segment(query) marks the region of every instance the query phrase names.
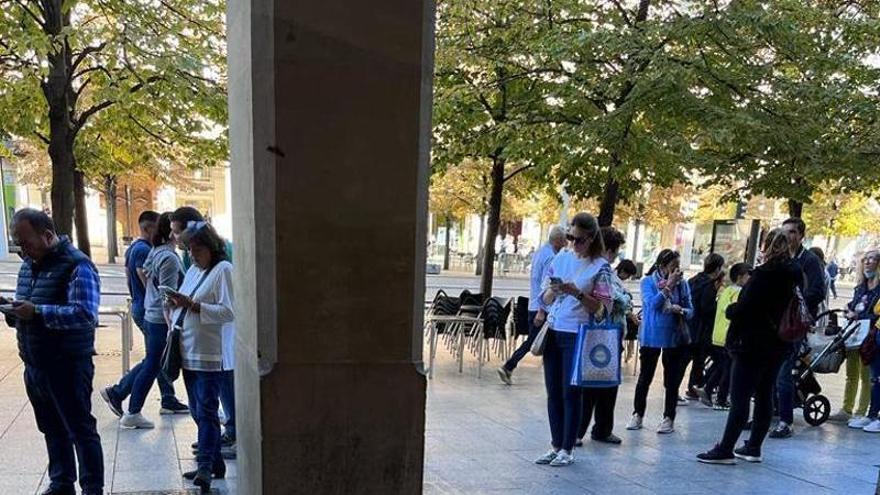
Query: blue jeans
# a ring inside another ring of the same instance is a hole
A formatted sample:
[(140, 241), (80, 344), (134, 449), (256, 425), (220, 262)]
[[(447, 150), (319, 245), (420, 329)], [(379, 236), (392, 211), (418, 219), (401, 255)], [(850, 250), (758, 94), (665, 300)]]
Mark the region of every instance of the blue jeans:
[(166, 345), (168, 329), (167, 325), (147, 322), (144, 332), (146, 345), (145, 357), (137, 368), (137, 374), (131, 386), (131, 393), (128, 408), (130, 414), (140, 413), (150, 389), (159, 374), (162, 355)]
[(871, 375), (871, 403), (868, 415), (869, 418), (877, 419), (880, 414), (880, 353), (878, 353), (870, 365)]
[(47, 447), (49, 462), (48, 472), (51, 482), (50, 487), (59, 491), (72, 489), (77, 479), (77, 460), (79, 464), (79, 480), (83, 492), (90, 495), (102, 493), (104, 482), (104, 467), (101, 441), (96, 429), (96, 420), (91, 411), (91, 395), (95, 369), (91, 356), (76, 358), (59, 358), (55, 364), (45, 367), (25, 366), (24, 377), (27, 394), (32, 406), (39, 431), (43, 433)]
[(530, 350), (536, 336), (540, 329), (535, 326), (535, 318), (537, 314), (537, 311), (529, 311), (528, 316), (529, 334), (527, 338), (503, 366), (506, 370), (511, 372), (514, 371), (518, 364), (526, 355)]
[(781, 421), (793, 425), (795, 392), (795, 379), (792, 374), (794, 368), (797, 360), (797, 350), (795, 347), (787, 356), (783, 362), (777, 377), (776, 384), (778, 411)]
[(576, 344), (577, 334), (550, 330), (547, 334), (544, 353), (544, 369), (545, 383), (548, 399), (548, 414), (551, 432), (552, 446), (556, 449), (561, 449), (571, 452), (574, 446), (579, 427), (581, 406), (581, 389), (570, 384)]
[(235, 418), (235, 402), (234, 379), (234, 370), (227, 370), (222, 372), (222, 376), (220, 388), (220, 400), (224, 412), (226, 416), (225, 431), (226, 435), (234, 439), (236, 437)]
[(220, 446), (221, 429), (218, 415), (220, 390), (222, 386), (223, 372), (210, 372), (183, 370), (183, 376), (187, 391), (191, 415), (198, 427), (197, 441), (198, 445), (198, 451), (196, 458), (199, 469), (212, 470), (215, 465), (223, 463)]
[[(139, 374), (144, 363), (144, 361), (138, 364), (122, 377), (118, 384), (111, 387), (111, 393), (113, 397), (121, 401), (130, 396), (132, 391), (135, 380)], [(176, 402), (175, 392), (173, 384), (166, 379), (160, 372), (156, 377), (160, 391), (163, 405), (170, 403)], [(144, 319), (144, 312), (143, 308), (133, 308), (133, 318), (135, 323), (144, 335), (145, 343), (145, 347), (149, 348), (148, 336), (146, 330), (147, 323)]]

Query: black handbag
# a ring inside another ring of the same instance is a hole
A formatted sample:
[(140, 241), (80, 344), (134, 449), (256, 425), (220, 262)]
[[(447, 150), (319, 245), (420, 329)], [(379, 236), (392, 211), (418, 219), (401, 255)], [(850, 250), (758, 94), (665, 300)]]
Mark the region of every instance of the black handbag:
[[(170, 382), (175, 381), (180, 375), (182, 364), (182, 358), (180, 349), (181, 345), (181, 332), (188, 309), (183, 308), (175, 323), (169, 330), (165, 347), (162, 354), (160, 371), (165, 378)], [(202, 284), (206, 279), (213, 268), (213, 266), (203, 274), (203, 275), (188, 297), (192, 298)]]

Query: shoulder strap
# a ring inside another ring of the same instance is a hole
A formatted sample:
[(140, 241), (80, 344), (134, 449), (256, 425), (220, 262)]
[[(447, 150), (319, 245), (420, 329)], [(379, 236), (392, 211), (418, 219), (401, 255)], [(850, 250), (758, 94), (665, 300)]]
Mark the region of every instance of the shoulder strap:
[[(213, 266), (204, 273), (196, 285), (190, 293), (188, 297), (192, 298), (204, 282), (213, 269)], [(184, 321), (188, 311), (186, 308), (183, 308), (177, 319), (175, 323), (175, 327), (182, 327)]]

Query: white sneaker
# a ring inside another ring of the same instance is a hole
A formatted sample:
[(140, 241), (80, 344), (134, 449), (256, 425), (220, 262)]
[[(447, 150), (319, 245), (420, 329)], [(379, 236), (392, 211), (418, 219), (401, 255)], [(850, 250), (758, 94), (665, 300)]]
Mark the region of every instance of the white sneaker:
[(625, 429), (630, 430), (639, 430), (643, 428), (643, 418), (636, 413), (634, 413)]
[(657, 430), (657, 434), (669, 434), (674, 432), (674, 420), (667, 417), (664, 417), (659, 426)]
[(843, 423), (848, 421), (853, 418), (852, 414), (842, 409), (837, 412), (829, 417), (829, 421), (834, 422)]
[(557, 456), (550, 462), (550, 466), (555, 467), (563, 467), (568, 466), (574, 463), (574, 459), (573, 454), (563, 450), (560, 450)]
[(132, 414), (126, 413), (120, 420), (120, 427), (124, 429), (152, 429), (156, 426), (144, 417), (141, 413)]
[(547, 465), (554, 461), (560, 452), (552, 449), (540, 457), (535, 460), (535, 464), (543, 465)]
[(855, 417), (848, 422), (848, 427), (854, 429), (863, 429), (872, 423), (872, 419), (865, 417)]
[(875, 419), (871, 421), (871, 423), (864, 427), (863, 431), (870, 433), (880, 433), (880, 419)]
[(503, 366), (497, 370), (497, 371), (501, 380), (504, 384), (509, 386), (512, 385), (512, 373)]

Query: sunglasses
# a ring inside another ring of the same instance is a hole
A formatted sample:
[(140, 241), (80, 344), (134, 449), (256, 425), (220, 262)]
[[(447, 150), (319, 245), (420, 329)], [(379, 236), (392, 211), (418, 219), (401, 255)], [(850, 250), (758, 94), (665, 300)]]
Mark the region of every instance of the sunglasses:
[(569, 242), (573, 242), (576, 245), (580, 245), (589, 242), (591, 239), (587, 237), (576, 237), (570, 234), (566, 234), (566, 238)]

